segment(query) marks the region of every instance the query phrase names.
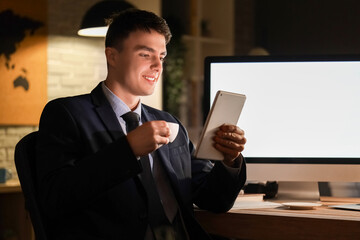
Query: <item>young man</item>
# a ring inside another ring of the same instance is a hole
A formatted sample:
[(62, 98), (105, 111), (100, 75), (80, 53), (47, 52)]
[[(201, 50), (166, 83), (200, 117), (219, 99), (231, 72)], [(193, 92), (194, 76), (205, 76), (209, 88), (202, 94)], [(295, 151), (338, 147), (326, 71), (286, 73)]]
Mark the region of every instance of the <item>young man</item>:
[[(196, 159), (192, 156), (194, 149), (185, 129), (177, 119), (165, 112), (152, 108), (141, 103), (140, 97), (152, 94), (162, 73), (167, 44), (172, 36), (165, 21), (152, 13), (139, 10), (129, 10), (115, 16), (112, 20), (106, 38), (106, 47), (105, 51), (108, 67), (108, 77), (89, 94), (58, 99), (48, 103), (43, 112), (40, 122), (37, 149), (37, 173), (39, 197), (46, 222), (47, 231), (51, 239), (210, 239), (193, 217), (193, 202), (200, 208), (216, 212), (224, 212), (230, 209), (246, 178), (245, 164), (240, 153), (243, 149), (246, 141), (243, 131), (235, 126), (225, 125), (220, 127), (214, 139), (214, 146), (224, 154), (224, 161), (213, 164), (209, 161)], [(179, 131), (174, 141), (169, 143), (170, 131), (167, 122), (179, 123)], [(128, 118), (129, 114), (140, 120), (140, 126), (134, 129), (129, 128), (133, 124)]]

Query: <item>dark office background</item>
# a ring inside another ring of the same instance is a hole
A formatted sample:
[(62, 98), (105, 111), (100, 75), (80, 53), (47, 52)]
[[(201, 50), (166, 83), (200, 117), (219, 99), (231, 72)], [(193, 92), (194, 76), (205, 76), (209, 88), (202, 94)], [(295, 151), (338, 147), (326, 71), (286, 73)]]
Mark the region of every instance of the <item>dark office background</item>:
[(271, 55), (338, 54), (360, 54), (360, 1), (352, 0), (260, 0), (253, 1), (241, 0), (235, 2), (236, 7), (235, 22), (236, 33), (235, 46), (235, 54), (240, 55), (246, 54), (249, 49), (249, 46), (265, 48)]

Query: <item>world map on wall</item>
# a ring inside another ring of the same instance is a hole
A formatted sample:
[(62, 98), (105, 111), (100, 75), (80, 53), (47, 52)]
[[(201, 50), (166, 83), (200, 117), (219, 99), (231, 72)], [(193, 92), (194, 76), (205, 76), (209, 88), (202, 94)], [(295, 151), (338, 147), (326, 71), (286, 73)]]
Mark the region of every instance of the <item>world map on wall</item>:
[[(5, 66), (7, 70), (12, 71), (17, 67), (16, 64), (11, 62), (11, 58), (13, 54), (15, 54), (21, 42), (28, 36), (34, 35), (35, 31), (45, 25), (42, 22), (31, 19), (27, 17), (23, 17), (16, 14), (10, 9), (0, 12), (0, 57), (5, 56)], [(29, 89), (29, 82), (26, 77), (28, 70), (20, 66), (22, 74), (21, 74), (13, 80), (13, 84), (14, 88), (21, 87), (28, 91)]]

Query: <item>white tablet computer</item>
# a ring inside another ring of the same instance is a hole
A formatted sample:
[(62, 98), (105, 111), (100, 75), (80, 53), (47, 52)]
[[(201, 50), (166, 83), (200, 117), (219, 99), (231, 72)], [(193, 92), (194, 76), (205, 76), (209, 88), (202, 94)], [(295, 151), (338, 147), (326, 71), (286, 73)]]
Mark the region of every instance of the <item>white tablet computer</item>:
[(195, 154), (195, 157), (200, 159), (219, 160), (224, 160), (224, 155), (213, 147), (214, 142), (213, 138), (215, 135), (215, 133), (221, 125), (226, 124), (230, 124), (235, 125), (237, 124), (242, 110), (246, 99), (246, 95), (234, 93), (222, 91), (220, 89), (217, 93), (207, 118), (198, 143)]

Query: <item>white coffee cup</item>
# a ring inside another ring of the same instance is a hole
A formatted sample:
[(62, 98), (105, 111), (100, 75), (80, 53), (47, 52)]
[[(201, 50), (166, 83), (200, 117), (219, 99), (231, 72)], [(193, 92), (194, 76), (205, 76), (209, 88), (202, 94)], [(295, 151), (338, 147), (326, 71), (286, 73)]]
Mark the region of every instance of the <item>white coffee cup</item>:
[(167, 122), (168, 125), (170, 129), (170, 133), (169, 140), (170, 143), (174, 141), (176, 139), (179, 129), (179, 124), (171, 122)]

